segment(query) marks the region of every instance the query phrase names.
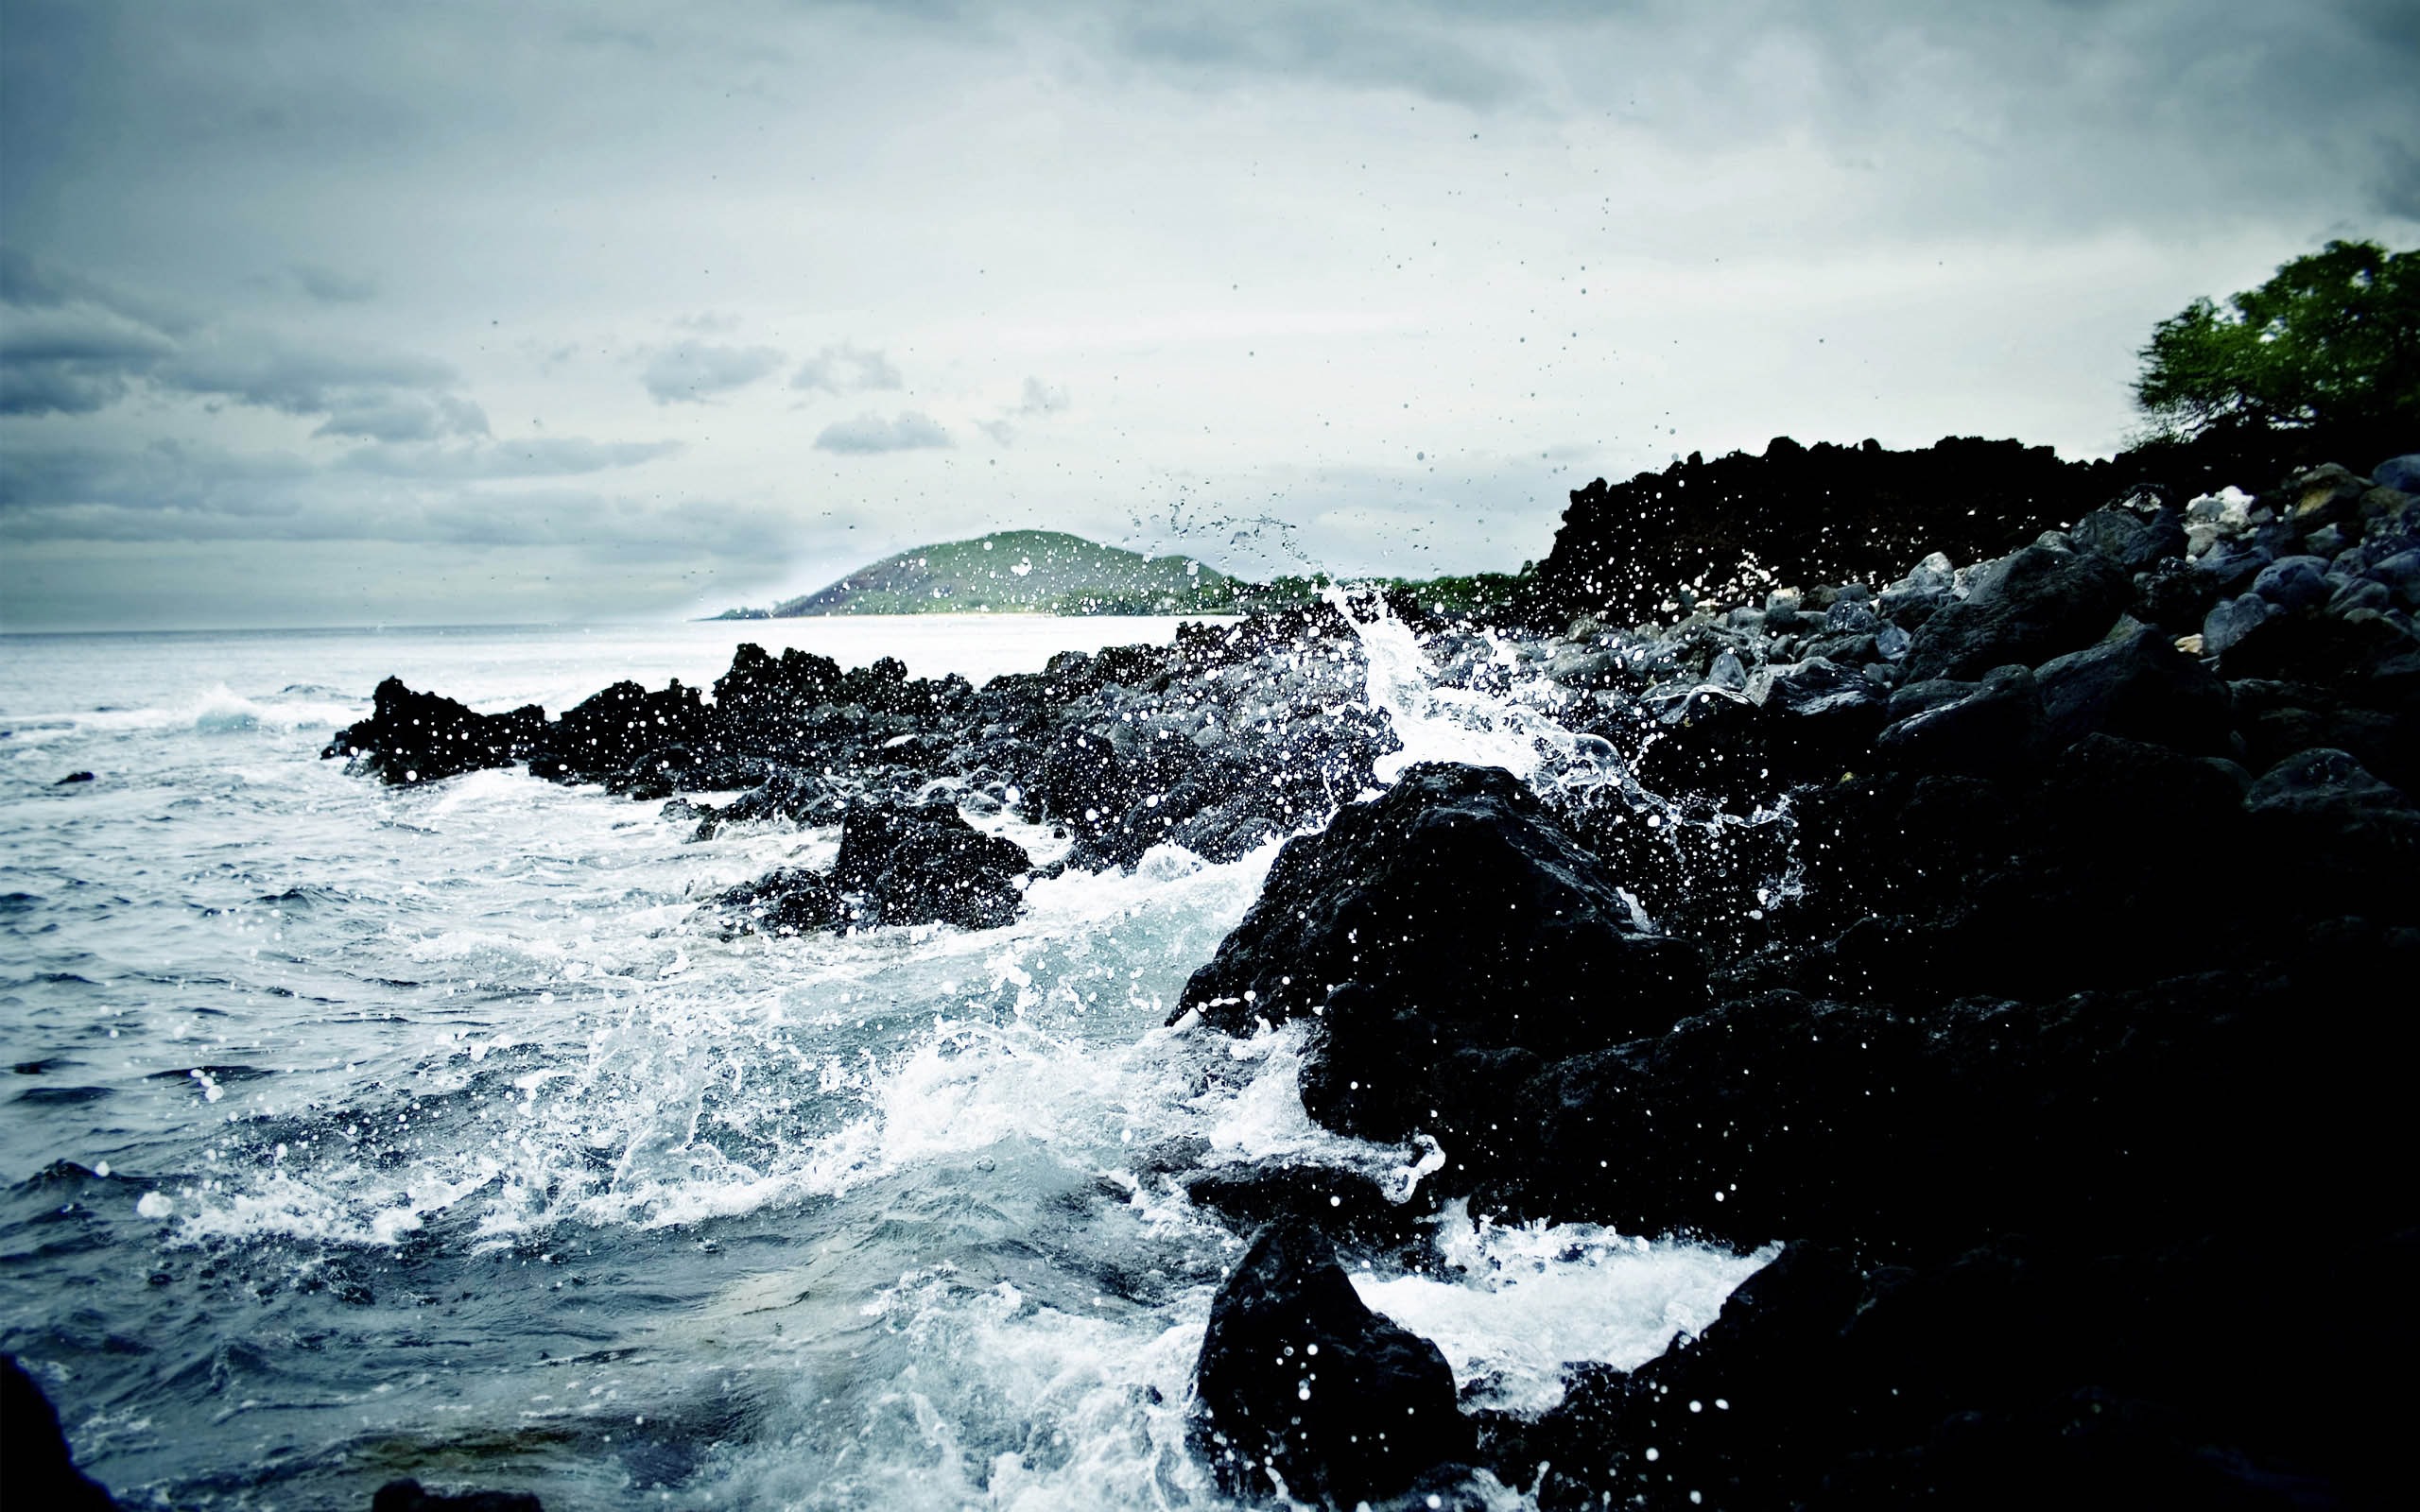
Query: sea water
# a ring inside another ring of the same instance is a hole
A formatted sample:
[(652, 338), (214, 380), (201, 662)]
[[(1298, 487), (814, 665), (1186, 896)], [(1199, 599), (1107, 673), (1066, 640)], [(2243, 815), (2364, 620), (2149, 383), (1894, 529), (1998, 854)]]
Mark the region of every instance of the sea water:
[[(784, 863), (828, 864), (836, 831), (732, 831), (701, 844), (656, 807), (496, 770), (396, 790), (317, 758), (387, 674), (486, 709), (566, 705), (619, 678), (709, 685), (743, 640), (982, 680), (1070, 649), (1169, 638), (1175, 621), (939, 617), (579, 627), (0, 637), (0, 1336), (57, 1401), (81, 1464), (131, 1505), (357, 1508), (389, 1477), (538, 1491), (553, 1512), (593, 1507), (1169, 1507), (1222, 1504), (1184, 1444), (1191, 1369), (1217, 1286), (1244, 1243), (1171, 1180), (1201, 1165), (1289, 1158), (1355, 1167), (1407, 1194), (1435, 1163), (1431, 1151), (1344, 1141), (1310, 1123), (1298, 1097), (1302, 1025), (1246, 1040), (1162, 1027), (1170, 1005), (1253, 900), (1276, 847), (1219, 867), (1167, 848), (1128, 874), (1070, 874), (1034, 885), (1014, 925), (973, 934), (935, 925), (832, 937), (721, 940), (697, 918), (701, 898)], [(1505, 1228), (1454, 1207), (1440, 1223), (1441, 1270), (1354, 1275), (1366, 1301), (1437, 1341), (1475, 1400), (1530, 1413), (1558, 1400), (1569, 1361), (1636, 1365), (1705, 1322), (1763, 1257), (1575, 1227)], [(1579, 748), (1532, 705), (1426, 687), (1408, 630), (1373, 626), (1374, 688), (1413, 755), (1488, 760), (1529, 773)], [(998, 816), (977, 820), (1049, 859), (1051, 834)]]

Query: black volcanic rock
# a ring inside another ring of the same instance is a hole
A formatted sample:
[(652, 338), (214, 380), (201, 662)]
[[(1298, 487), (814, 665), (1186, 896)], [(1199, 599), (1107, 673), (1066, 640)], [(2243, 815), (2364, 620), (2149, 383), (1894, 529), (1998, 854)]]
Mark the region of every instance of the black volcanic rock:
[(844, 924), (848, 918), (848, 906), (840, 889), (827, 874), (804, 868), (784, 868), (721, 892), (714, 901), (724, 914), (726, 937), (746, 932), (792, 936)]
[(1876, 754), (1904, 770), (1939, 774), (1994, 777), (2022, 768), (2032, 761), (2046, 717), (2037, 679), (2022, 664), (1994, 668), (1975, 683), (1937, 678), (1905, 685), (1889, 704), (1893, 721), (1876, 736)]
[(416, 1479), (404, 1478), (387, 1482), (374, 1495), (370, 1512), (544, 1512), (540, 1499), (532, 1493), (480, 1490), (450, 1494), (426, 1491)]
[(2034, 673), (2044, 712), (2045, 737), (2059, 748), (2093, 732), (2112, 734), (2201, 754), (2225, 754), (2233, 723), (2231, 701), (2225, 685), (2209, 670), (2177, 651), (2168, 636), (2141, 627), (2129, 634), (2048, 661)]
[(1015, 881), (1032, 868), (1029, 855), (1012, 841), (975, 830), (947, 801), (916, 806), (875, 804), (853, 808), (847, 815), (832, 880), (845, 892), (864, 898), (864, 920), (880, 925), (945, 922), (971, 929), (995, 927), (1013, 919), (1022, 902)]
[(2106, 467), (2061, 462), (2048, 448), (1959, 437), (1915, 452), (1797, 442), (1777, 437), (1761, 456), (1737, 453), (1709, 461), (1697, 456), (1611, 488), (1601, 479), (1573, 492), (1553, 549), (1536, 569), (1534, 610), (1548, 624), (1589, 610), (1619, 623), (1671, 617), (1678, 585), (1696, 584), (1698, 596), (1730, 604), (1762, 596), (1763, 583), (1885, 582), (1930, 550), (1965, 561), (2001, 552), (2077, 518), (2115, 491)]
[(783, 823), (797, 826), (822, 826), (840, 823), (847, 814), (848, 802), (829, 782), (793, 769), (772, 772), (764, 782), (720, 808), (692, 805), (698, 819), (691, 838), (697, 842), (711, 839), (725, 829), (741, 824)]
[(469, 771), (508, 765), (524, 757), (547, 731), (544, 711), (532, 704), (504, 714), (482, 714), (453, 699), (413, 691), (391, 676), (376, 685), (372, 717), (339, 731), (321, 753), (323, 757), (344, 756), (393, 784), (432, 782)]
[(1469, 1425), (1458, 1411), (1452, 1372), (1436, 1346), (1373, 1312), (1360, 1301), (1326, 1240), (1308, 1228), (1282, 1220), (1262, 1229), (1222, 1286), (1212, 1308), (1196, 1370), (1195, 1447), (1229, 1495), (1264, 1500), (1279, 1488), (1297, 1501), (1345, 1508), (1404, 1492), (1426, 1469), (1468, 1457), (1473, 1441)]
[(1379, 1139), (1484, 1129), (1493, 1093), (1551, 1057), (1661, 1030), (1703, 1004), (1702, 965), (1693, 947), (1643, 933), (1615, 887), (1519, 780), (1498, 769), (1426, 763), (1409, 768), (1384, 797), (1341, 810), (1325, 833), (1289, 840), (1272, 868), (1259, 901), (1186, 987), (1176, 1010), (1233, 1034), (1314, 1013), (1326, 1019), (1323, 1041), (1305, 1072), (1305, 1104), (1329, 1126)]
[(114, 1512), (116, 1503), (102, 1486), (77, 1469), (55, 1409), (14, 1356), (0, 1353), (0, 1486), (10, 1508), (56, 1509), (60, 1512)]
[[(1492, 1425), (1480, 1453), (1508, 1484), (1538, 1486), (1540, 1505), (1555, 1512), (1615, 1504), (1678, 1509), (1703, 1506), (1853, 1509), (1919, 1505), (2015, 1509), (2063, 1505), (2261, 1508), (2390, 1504), (2397, 1472), (2391, 1393), (2313, 1394), (2308, 1380), (2359, 1378), (2411, 1345), (2413, 1310), (2400, 1296), (2385, 1300), (2369, 1330), (2229, 1331), (2220, 1318), (2262, 1315), (2271, 1282), (2258, 1257), (2233, 1244), (2189, 1245), (2140, 1254), (2073, 1254), (2020, 1237), (1983, 1244), (1923, 1271), (1870, 1264), (1841, 1248), (1797, 1242), (1731, 1295), (1716, 1323), (1635, 1372), (1582, 1371), (1564, 1403), (1534, 1424)], [(2339, 1245), (2313, 1259), (2312, 1285), (2361, 1287), (2363, 1274), (2408, 1274), (2415, 1255), (2408, 1240)]]
[(2094, 643), (2108, 630), (2130, 599), (2133, 586), (2127, 574), (2104, 557), (2036, 545), (2025, 548), (1978, 573), (1966, 597), (1944, 606), (1917, 628), (1904, 661), (1909, 679), (1972, 679), (1994, 667), (2014, 663), (2031, 665)]

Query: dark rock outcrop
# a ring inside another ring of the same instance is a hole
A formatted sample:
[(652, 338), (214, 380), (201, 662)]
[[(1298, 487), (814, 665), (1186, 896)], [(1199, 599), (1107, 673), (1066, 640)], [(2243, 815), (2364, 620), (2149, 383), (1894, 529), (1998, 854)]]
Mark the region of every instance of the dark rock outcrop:
[(786, 867), (716, 897), (727, 933), (801, 934), (821, 929), (943, 922), (969, 929), (998, 927), (1015, 918), (1023, 898), (1017, 882), (1032, 870), (1029, 855), (1013, 842), (975, 829), (946, 801), (917, 805), (880, 802), (855, 806), (846, 812), (838, 857), (830, 874)]
[(8, 1493), (1, 1500), (12, 1507), (56, 1509), (60, 1512), (113, 1512), (117, 1504), (104, 1488), (77, 1469), (53, 1405), (13, 1356), (0, 1353), (0, 1488)]
[(1014, 918), (1022, 900), (1016, 881), (1031, 869), (1030, 856), (1014, 842), (976, 830), (947, 801), (916, 806), (872, 804), (849, 811), (832, 879), (843, 891), (863, 900), (862, 919), (875, 924), (951, 923), (963, 928), (995, 927)]
[(447, 1494), (425, 1490), (416, 1479), (403, 1478), (385, 1483), (374, 1495), (370, 1512), (544, 1512), (540, 1499), (532, 1493), (479, 1490)]
[(1497, 768), (1415, 765), (1381, 799), (1341, 810), (1325, 833), (1290, 840), (1272, 868), (1259, 902), (1187, 985), (1176, 1010), (1234, 1033), (1317, 1014), (1324, 1030), (1305, 1073), (1305, 1105), (1329, 1127), (1385, 1140), (1429, 1132), (1468, 1154), (1489, 1143), (1500, 1095), (1551, 1058), (1659, 1031), (1703, 1004), (1700, 959), (1693, 947), (1645, 933), (1626, 902), (1522, 782)]
[(2086, 645), (2102, 637), (2130, 600), (2132, 584), (2126, 573), (2103, 557), (2030, 545), (1978, 574), (1966, 597), (1943, 607), (1915, 631), (1904, 662), (1909, 679), (1974, 678), (1992, 668), (2012, 663), (2033, 664)]
[(527, 756), (546, 729), (544, 712), (533, 704), (503, 714), (482, 714), (453, 699), (411, 690), (391, 676), (376, 685), (372, 717), (338, 732), (321, 753), (323, 757), (343, 756), (394, 784), (432, 782), (470, 771), (509, 765)]
[(1452, 1373), (1438, 1348), (1365, 1307), (1323, 1237), (1301, 1225), (1279, 1221), (1260, 1231), (1215, 1299), (1196, 1371), (1195, 1446), (1228, 1494), (1259, 1499), (1277, 1491), (1315, 1504), (1347, 1508), (1407, 1491), (1425, 1470), (1469, 1456), (1471, 1429), (1458, 1410)]
[(1677, 585), (1695, 584), (1698, 597), (1739, 603), (1756, 583), (1882, 582), (1928, 551), (1941, 550), (1962, 561), (2008, 550), (2101, 504), (2114, 490), (2104, 468), (2062, 462), (2047, 448), (1958, 437), (1917, 451), (1800, 443), (1777, 437), (1761, 456), (1737, 453), (1708, 461), (1697, 455), (1612, 488), (1600, 479), (1573, 493), (1552, 550), (1537, 567), (1533, 607), (1542, 623), (1558, 624), (1585, 610), (1623, 623), (1668, 618), (1687, 609), (1673, 596)]

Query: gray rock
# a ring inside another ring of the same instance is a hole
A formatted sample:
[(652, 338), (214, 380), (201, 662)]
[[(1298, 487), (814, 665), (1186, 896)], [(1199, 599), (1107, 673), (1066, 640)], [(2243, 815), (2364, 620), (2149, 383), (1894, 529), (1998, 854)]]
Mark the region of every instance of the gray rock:
[(2323, 604), (2333, 591), (2325, 578), (2329, 565), (2324, 558), (2306, 554), (2282, 558), (2262, 570), (2255, 578), (2250, 591), (2285, 610), (2296, 610)]
[(2163, 510), (2149, 517), (2122, 506), (2100, 508), (2083, 517), (2069, 534), (2077, 549), (2105, 557), (2129, 573), (2145, 571), (2164, 558), (2183, 556), (2187, 545), (2186, 530), (2174, 510)]
[(2387, 584), (2370, 578), (2354, 578), (2339, 587), (2325, 606), (2325, 612), (2341, 617), (2356, 610), (2387, 610), (2394, 607), (2394, 593)]
[(2262, 623), (2283, 611), (2270, 600), (2252, 593), (2245, 593), (2236, 598), (2220, 603), (2209, 611), (2203, 625), (2203, 655), (2219, 656), (2230, 649)]
[(1905, 662), (1909, 679), (1974, 678), (1989, 668), (2018, 662), (2031, 665), (2095, 642), (2106, 632), (2132, 596), (2131, 576), (2104, 557), (2028, 547), (1979, 572), (1965, 599), (1943, 606), (1915, 631)]
[(2253, 579), (2275, 559), (2275, 553), (2256, 544), (2247, 542), (2219, 546), (2194, 562), (2195, 570), (2207, 575), (2221, 594), (2229, 596), (2248, 591)]
[(2380, 463), (2371, 470), (2371, 478), (2376, 485), (2396, 490), (2408, 494), (2420, 493), (2420, 452), (2394, 457)]
[(2361, 496), (2372, 489), (2372, 481), (2354, 474), (2340, 465), (2331, 463), (2308, 470), (2290, 480), (2286, 486), (2289, 516), (2296, 528), (2306, 533), (2358, 514)]
[(2378, 561), (2369, 568), (2367, 575), (2371, 579), (2385, 585), (2394, 596), (2394, 604), (2408, 611), (2420, 610), (2420, 550), (2403, 552)]
[(2113, 735), (2194, 754), (2212, 755), (2227, 751), (2233, 723), (2227, 686), (2199, 662), (2179, 653), (2166, 635), (2140, 627), (2129, 635), (2051, 661), (2035, 671), (2048, 738), (2054, 750), (2094, 733)]
[[(2045, 710), (2033, 672), (2021, 664), (1994, 668), (1964, 696), (1936, 704), (1885, 728), (1876, 740), (1876, 751), (1904, 769), (1936, 773), (1992, 777), (2023, 767), (2033, 758), (2045, 721)], [(1899, 692), (1911, 695), (1922, 684), (1911, 684)]]

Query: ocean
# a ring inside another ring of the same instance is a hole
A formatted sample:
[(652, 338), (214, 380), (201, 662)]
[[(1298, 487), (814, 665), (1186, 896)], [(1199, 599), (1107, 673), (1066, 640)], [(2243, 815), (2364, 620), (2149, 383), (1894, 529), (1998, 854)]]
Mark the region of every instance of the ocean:
[[(620, 678), (710, 685), (741, 642), (801, 646), (855, 665), (892, 654), (918, 676), (1035, 671), (1053, 651), (1170, 638), (1175, 621), (934, 616), (634, 626), (0, 637), (0, 1339), (54, 1399), (82, 1467), (131, 1506), (359, 1509), (385, 1479), (538, 1492), (547, 1507), (1177, 1507), (1224, 1504), (1184, 1442), (1192, 1366), (1217, 1284), (1248, 1238), (1191, 1204), (1170, 1174), (1202, 1164), (1297, 1160), (1360, 1168), (1409, 1195), (1427, 1152), (1346, 1141), (1310, 1123), (1297, 1093), (1303, 1025), (1243, 1041), (1161, 1026), (1184, 982), (1251, 905), (1277, 847), (1220, 866), (1163, 847), (1128, 874), (1074, 872), (1033, 884), (1014, 925), (971, 934), (941, 925), (725, 942), (698, 914), (701, 899), (786, 863), (828, 864), (838, 831), (733, 830), (700, 844), (658, 807), (501, 770), (390, 789), (317, 755), (388, 674), (486, 710), (565, 706)], [(1537, 1412), (1559, 1399), (1567, 1362), (1640, 1363), (1705, 1322), (1765, 1257), (1577, 1226), (1509, 1228), (1448, 1208), (1430, 1265), (1355, 1274), (1368, 1303), (1441, 1345), (1471, 1403)], [(1414, 754), (1522, 764), (1550, 722), (1534, 708), (1427, 686), (1408, 631), (1385, 623), (1371, 635), (1371, 689)], [(1046, 861), (1065, 847), (1047, 829), (971, 816)], [(1525, 1487), (1489, 1487), (1503, 1507), (1530, 1505)]]

